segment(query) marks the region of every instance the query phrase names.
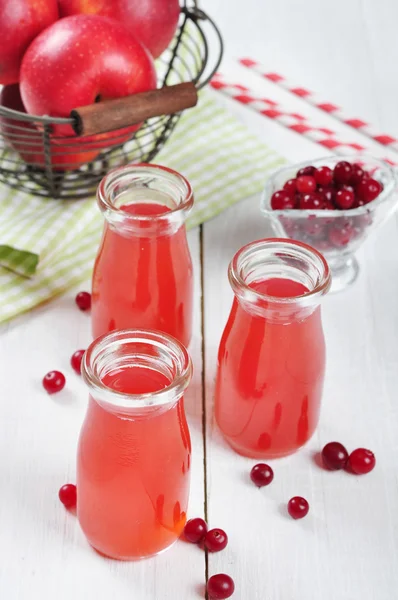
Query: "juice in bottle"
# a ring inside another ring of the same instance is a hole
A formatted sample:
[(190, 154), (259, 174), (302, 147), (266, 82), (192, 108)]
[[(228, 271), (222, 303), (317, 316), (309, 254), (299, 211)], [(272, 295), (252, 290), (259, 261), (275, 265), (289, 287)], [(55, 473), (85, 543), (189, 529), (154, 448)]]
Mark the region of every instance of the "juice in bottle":
[(134, 327), (156, 329), (174, 336), (187, 346), (191, 338), (193, 291), (193, 271), (184, 222), (193, 204), (192, 191), (188, 182), (179, 174), (166, 168), (153, 165), (130, 165), (110, 172), (102, 181), (98, 190), (98, 203), (105, 216), (104, 232), (94, 267), (92, 291), (92, 322), (94, 338), (113, 330)]
[(325, 370), (325, 345), (319, 304), (330, 285), (329, 269), (322, 255), (308, 246), (294, 241), (270, 239), (249, 244), (237, 253), (230, 265), (229, 276), (235, 295), (231, 312), (219, 346), (215, 406), (216, 420), (226, 440), (238, 453), (255, 458), (272, 458), (290, 454), (303, 445), (313, 434), (318, 422)]
[(185, 349), (175, 340), (159, 333), (133, 330), (112, 333), (94, 342), (87, 352), (83, 368), (83, 376), (90, 389), (89, 405), (79, 440), (77, 474), (78, 503), (77, 512), (80, 524), (90, 544), (102, 554), (116, 559), (133, 560), (154, 555), (170, 546), (181, 534), (185, 524), (189, 491), (191, 443), (185, 415), (182, 395), (191, 375), (191, 363)]

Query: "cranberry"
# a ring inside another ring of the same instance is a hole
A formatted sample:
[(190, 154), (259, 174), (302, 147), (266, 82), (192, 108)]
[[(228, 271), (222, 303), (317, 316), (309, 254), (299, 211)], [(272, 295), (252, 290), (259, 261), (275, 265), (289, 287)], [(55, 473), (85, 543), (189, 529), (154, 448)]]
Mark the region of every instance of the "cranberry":
[(72, 356), (70, 361), (73, 369), (76, 373), (80, 375), (81, 373), (81, 364), (83, 356), (84, 356), (85, 350), (77, 350)]
[(300, 519), (304, 517), (308, 514), (309, 510), (309, 505), (306, 499), (302, 497), (297, 496), (290, 499), (288, 503), (288, 511), (290, 515), (293, 519)]
[(60, 488), (58, 495), (60, 500), (64, 506), (68, 509), (75, 508), (77, 500), (77, 492), (75, 484), (66, 484)]
[(298, 223), (293, 219), (282, 215), (280, 219), (283, 225), (288, 236), (294, 237), (295, 233), (298, 231), (299, 227)]
[(351, 453), (349, 457), (349, 465), (352, 471), (356, 474), (366, 474), (373, 470), (375, 466), (376, 462), (376, 458), (372, 451), (362, 448), (358, 448)]
[(332, 182), (333, 176), (333, 172), (330, 168), (326, 166), (322, 166), (322, 167), (317, 168), (314, 173), (314, 177), (318, 185), (327, 186), (329, 186)]
[(276, 210), (293, 209), (295, 206), (295, 199), (291, 195), (291, 194), (283, 190), (274, 193), (271, 198), (271, 209)]
[(338, 186), (338, 190), (344, 190), (349, 191), (355, 194), (355, 191), (353, 186), (352, 185), (344, 184), (339, 184)]
[(371, 214), (367, 213), (367, 214), (358, 215), (352, 219), (352, 223), (355, 228), (360, 231), (362, 231), (367, 227), (372, 224), (372, 218)]
[(226, 533), (221, 529), (212, 529), (206, 533), (204, 540), (204, 544), (207, 549), (211, 552), (217, 552), (223, 550), (227, 545), (228, 541), (228, 537)]
[(91, 294), (85, 291), (82, 291), (77, 294), (75, 298), (75, 301), (80, 310), (85, 311), (89, 310), (91, 307)]
[(353, 164), (352, 167), (352, 171), (350, 179), (350, 183), (355, 186), (355, 185), (359, 183), (364, 176), (368, 174), (363, 170), (361, 166), (357, 164)]
[(333, 205), (333, 201), (335, 194), (335, 190), (333, 187), (319, 186), (317, 191), (325, 200), (326, 204), (332, 203)]
[(268, 465), (263, 463), (259, 463), (254, 466), (250, 472), (250, 476), (253, 483), (259, 488), (268, 485), (273, 481), (274, 475), (272, 468)]
[(299, 198), (299, 205), (300, 209), (309, 210), (319, 210), (324, 208), (324, 201), (322, 197), (319, 193), (315, 192), (316, 193), (304, 194)]
[(54, 370), (47, 373), (44, 377), (42, 381), (43, 386), (48, 393), (51, 394), (61, 391), (64, 388), (66, 380), (64, 375), (59, 371)]
[(195, 518), (189, 520), (186, 524), (184, 530), (184, 535), (186, 539), (190, 542), (194, 543), (198, 543), (202, 541), (206, 534), (208, 529), (206, 522), (201, 518)]
[(329, 241), (327, 240), (318, 240), (316, 244), (317, 249), (322, 252), (328, 251), (331, 247)]
[(337, 226), (331, 227), (328, 234), (328, 238), (331, 243), (336, 247), (342, 247), (348, 244), (354, 235), (354, 231), (352, 226), (348, 223), (347, 223), (341, 227)]
[(326, 210), (336, 210), (336, 207), (333, 201), (331, 200), (325, 200), (323, 208)]
[(349, 162), (345, 161), (341, 161), (335, 165), (333, 173), (334, 182), (342, 184), (347, 184), (350, 182), (352, 171), (352, 166)]
[(319, 222), (316, 218), (311, 218), (311, 215), (308, 220), (304, 223), (303, 228), (304, 232), (311, 238), (315, 240), (319, 240), (324, 236), (325, 230), (323, 223)]
[(305, 175), (306, 176), (313, 176), (316, 170), (316, 169), (314, 166), (310, 165), (300, 169), (297, 173), (297, 177)]
[(356, 196), (355, 201), (353, 207), (354, 208), (358, 208), (364, 206), (366, 204), (364, 200), (362, 200), (357, 197)]
[(359, 183), (356, 188), (356, 192), (359, 199), (364, 201), (366, 203), (373, 201), (380, 193), (382, 191), (382, 187), (380, 183), (376, 180), (371, 178), (367, 179), (363, 178)]
[(290, 179), (288, 180), (287, 180), (283, 187), (283, 190), (287, 192), (293, 197), (294, 197), (296, 190), (296, 179)]
[(323, 447), (322, 454), (322, 458), (325, 465), (328, 469), (333, 470), (338, 470), (343, 468), (346, 466), (348, 459), (348, 453), (345, 447), (341, 443), (337, 442), (330, 442)]
[(355, 196), (353, 191), (346, 189), (339, 189), (336, 194), (335, 201), (336, 206), (342, 210), (346, 210), (352, 208), (354, 204), (355, 200)]
[(298, 192), (305, 194), (313, 192), (316, 190), (316, 181), (313, 176), (303, 175), (297, 178), (296, 183), (297, 188)]
[(234, 593), (235, 587), (233, 579), (229, 576), (225, 574), (216, 574), (209, 578), (207, 585), (207, 591), (208, 595), (211, 600), (224, 600), (231, 597)]

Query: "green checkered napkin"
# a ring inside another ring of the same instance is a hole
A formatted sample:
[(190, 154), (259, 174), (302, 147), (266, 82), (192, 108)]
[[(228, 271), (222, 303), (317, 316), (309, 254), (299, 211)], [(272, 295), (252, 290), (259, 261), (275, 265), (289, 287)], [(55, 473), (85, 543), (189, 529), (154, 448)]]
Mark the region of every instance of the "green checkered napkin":
[[(68, 288), (89, 277), (98, 245), (102, 226), (102, 218), (93, 199), (65, 202), (36, 197), (1, 186), (0, 191), (0, 270), (0, 323), (63, 292)], [(195, 193), (195, 205), (188, 222), (188, 227), (193, 227), (208, 220), (236, 202), (257, 192), (263, 187), (267, 174), (284, 161), (254, 137), (207, 92), (202, 95), (198, 106), (184, 114), (170, 140), (156, 158), (156, 162), (170, 167), (180, 172), (190, 180)]]

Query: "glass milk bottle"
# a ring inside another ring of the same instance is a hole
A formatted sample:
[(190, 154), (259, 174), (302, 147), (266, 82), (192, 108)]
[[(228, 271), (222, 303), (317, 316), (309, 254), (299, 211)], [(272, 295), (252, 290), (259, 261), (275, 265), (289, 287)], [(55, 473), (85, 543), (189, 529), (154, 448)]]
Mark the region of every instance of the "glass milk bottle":
[(193, 282), (192, 262), (186, 236), (185, 220), (193, 205), (193, 196), (190, 184), (182, 175), (165, 167), (145, 164), (119, 167), (104, 177), (98, 188), (97, 195), (98, 205), (105, 218), (104, 232), (94, 267), (92, 289), (92, 326), (94, 338), (113, 330), (136, 327), (160, 330), (173, 336), (187, 346), (190, 342), (192, 323)]
[(290, 454), (307, 442), (314, 432), (318, 422), (325, 370), (325, 343), (321, 320), (320, 303), (330, 286), (329, 268), (321, 253), (302, 243), (285, 239), (265, 239), (247, 245), (237, 252), (229, 266), (229, 280), (235, 295), (231, 312), (222, 337), (219, 349), (215, 404), (215, 414), (218, 425), (226, 440), (238, 453), (255, 458), (272, 458)]
[(191, 441), (184, 410), (183, 394), (190, 381), (192, 373), (191, 360), (185, 348), (175, 339), (165, 334), (138, 329), (112, 332), (95, 340), (87, 350), (82, 363), (82, 375), (90, 393), (88, 408), (79, 439), (77, 463), (77, 514), (80, 525), (90, 544), (103, 555), (119, 560), (133, 560), (152, 556), (166, 549), (178, 539), (185, 525), (190, 481)]

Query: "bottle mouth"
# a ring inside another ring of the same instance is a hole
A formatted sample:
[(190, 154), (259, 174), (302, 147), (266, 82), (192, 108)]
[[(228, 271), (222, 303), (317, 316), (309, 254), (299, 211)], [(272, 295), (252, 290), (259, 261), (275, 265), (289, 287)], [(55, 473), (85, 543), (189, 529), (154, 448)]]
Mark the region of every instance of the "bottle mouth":
[[(85, 354), (82, 363), (82, 376), (88, 387), (92, 396), (101, 403), (120, 410), (126, 412), (175, 403), (183, 394), (192, 377), (192, 362), (186, 349), (178, 340), (162, 332), (139, 329), (131, 329), (112, 332), (99, 337), (90, 345)], [(107, 386), (103, 381), (105, 377), (116, 370), (127, 369), (131, 367), (140, 367), (154, 370), (167, 378), (169, 385), (157, 391), (146, 393), (126, 393)]]
[[(193, 206), (193, 194), (191, 186), (187, 179), (177, 172), (164, 166), (144, 163), (140, 164), (132, 164), (112, 169), (101, 181), (97, 190), (97, 202), (108, 221), (115, 223), (121, 222), (132, 224), (137, 223), (169, 222), (175, 220), (184, 220)], [(140, 214), (128, 212), (121, 207), (142, 202), (163, 205), (168, 211), (157, 214)]]
[[(309, 246), (301, 242), (289, 239), (279, 238), (269, 238), (252, 242), (240, 249), (235, 255), (230, 264), (228, 273), (231, 286), (236, 296), (243, 301), (252, 305), (255, 313), (262, 314), (264, 309), (278, 311), (284, 307), (307, 308), (316, 306), (329, 289), (331, 284), (331, 277), (328, 263), (321, 253)], [(251, 286), (254, 282), (263, 281), (270, 279), (287, 279), (301, 284), (307, 291), (303, 294), (286, 297), (274, 296), (255, 289)]]

